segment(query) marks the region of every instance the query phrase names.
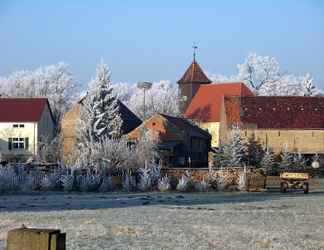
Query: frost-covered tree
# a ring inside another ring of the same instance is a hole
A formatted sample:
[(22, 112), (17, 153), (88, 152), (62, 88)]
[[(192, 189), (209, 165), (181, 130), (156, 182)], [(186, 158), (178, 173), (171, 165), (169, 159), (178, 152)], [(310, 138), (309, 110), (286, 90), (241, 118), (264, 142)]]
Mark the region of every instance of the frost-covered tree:
[(85, 166), (88, 165), (93, 166), (98, 163), (98, 159), (96, 155), (105, 153), (103, 147), (106, 143), (108, 145), (106, 146), (113, 145), (121, 146), (114, 140), (120, 137), (121, 133), (122, 120), (120, 116), (118, 100), (113, 92), (112, 86), (111, 85), (110, 72), (107, 65), (102, 62), (97, 66), (96, 77), (89, 84), (89, 88), (86, 96), (82, 101), (82, 106), (80, 114), (80, 117), (76, 132), (76, 137), (77, 141), (71, 161), (81, 166)]
[(288, 151), (288, 149), (287, 145), (286, 145), (283, 150), (283, 151), (281, 155), (281, 160), (279, 164), (279, 168), (282, 170), (285, 170), (293, 168), (294, 164), (294, 155)]
[(294, 153), (293, 160), (293, 165), (294, 163), (293, 167), (296, 169), (298, 169), (302, 170), (306, 168), (307, 164), (307, 162), (304, 156), (299, 152), (295, 154)]
[(266, 171), (268, 174), (274, 172), (276, 172), (277, 163), (276, 162), (276, 157), (274, 153), (269, 149), (267, 149), (264, 154), (264, 155), (260, 164), (261, 167), (266, 169)]
[(24, 70), (15, 72), (7, 77), (0, 77), (0, 95), (7, 96), (27, 97), (44, 96), (48, 98), (50, 103), (53, 115), (58, 125), (63, 114), (66, 112), (70, 105), (78, 95), (79, 91), (75, 84), (73, 77), (68, 65), (64, 63), (59, 63), (52, 65), (41, 67), (32, 71)]
[(145, 103), (146, 117), (144, 117), (143, 110), (143, 90), (137, 88), (136, 84), (118, 83), (113, 85), (116, 94), (136, 115), (142, 119), (149, 117), (155, 113), (161, 113), (176, 116), (178, 116), (180, 113), (178, 105), (178, 87), (168, 81), (163, 80), (158, 82), (153, 82), (152, 88), (146, 91), (145, 98), (146, 99)]
[(258, 92), (262, 88), (268, 85), (272, 85), (279, 81), (281, 77), (280, 67), (278, 61), (273, 57), (266, 56), (266, 57), (259, 56), (256, 54), (250, 54), (248, 56), (243, 64), (239, 64), (238, 67), (239, 72), (238, 75), (238, 79), (244, 80), (253, 91)]
[(250, 53), (243, 63), (237, 65), (238, 70), (238, 74), (229, 77), (221, 75), (210, 74), (211, 78), (216, 82), (243, 81), (249, 86), (252, 91), (258, 95), (275, 96), (313, 96), (319, 94), (320, 92), (313, 83), (313, 79), (309, 73), (303, 76), (297, 76), (293, 74), (290, 74), (282, 70), (278, 61), (275, 57), (267, 56), (261, 56), (254, 53)]
[(305, 96), (314, 96), (320, 93), (319, 92), (319, 91), (313, 83), (313, 79), (311, 75), (308, 73), (302, 78), (304, 78), (301, 82), (300, 91), (300, 95)]
[(111, 85), (111, 81), (110, 72), (108, 66), (102, 62), (97, 66), (95, 79), (90, 82), (88, 94), (85, 98), (84, 107), (86, 105), (85, 112), (90, 112), (93, 114), (91, 124), (92, 134), (94, 141), (98, 141), (104, 137), (115, 138), (119, 137), (121, 132), (122, 120), (120, 116), (119, 109), (118, 100), (113, 92), (113, 89)]
[(256, 138), (252, 137), (250, 138), (249, 138), (247, 146), (247, 158), (248, 164), (252, 166), (259, 167), (265, 152), (262, 146), (259, 141), (258, 141), (254, 139)]
[(227, 157), (227, 159), (225, 159), (225, 164), (229, 167), (243, 167), (243, 166), (246, 161), (246, 154), (247, 146), (245, 141), (242, 137), (241, 135), (241, 131), (238, 125), (234, 125), (231, 130), (230, 138), (228, 143), (224, 147), (224, 152)]

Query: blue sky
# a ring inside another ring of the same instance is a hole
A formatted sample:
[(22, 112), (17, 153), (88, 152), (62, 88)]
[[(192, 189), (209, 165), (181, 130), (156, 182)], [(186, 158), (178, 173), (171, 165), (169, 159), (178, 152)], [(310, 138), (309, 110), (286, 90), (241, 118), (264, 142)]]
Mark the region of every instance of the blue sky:
[(204, 69), (211, 73), (230, 75), (236, 73), (236, 65), (242, 62), (249, 52), (255, 52), (261, 55), (269, 55), (277, 57), (283, 69), (289, 72), (297, 74), (311, 73), (320, 87), (324, 89), (324, 0), (235, 0), (177, 1), (111, 0), (107, 1), (93, 0), (46, 0), (0, 0), (0, 75), (6, 75), (16, 70), (34, 68), (63, 61), (69, 63), (77, 80), (81, 83), (87, 82), (95, 73), (95, 66), (102, 59), (111, 66), (113, 81), (134, 82), (142, 80), (178, 80), (192, 59), (192, 45), (194, 41), (199, 45), (198, 60)]

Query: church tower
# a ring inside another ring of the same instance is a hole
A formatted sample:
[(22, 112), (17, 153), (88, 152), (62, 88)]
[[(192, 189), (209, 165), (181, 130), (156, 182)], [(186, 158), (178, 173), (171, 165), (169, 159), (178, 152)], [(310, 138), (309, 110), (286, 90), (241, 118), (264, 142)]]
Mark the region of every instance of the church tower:
[(206, 76), (200, 66), (197, 62), (195, 58), (195, 52), (194, 55), (193, 61), (184, 74), (181, 79), (177, 82), (179, 86), (180, 104), (180, 110), (182, 114), (184, 113), (191, 101), (194, 96), (202, 84), (210, 84), (211, 80)]

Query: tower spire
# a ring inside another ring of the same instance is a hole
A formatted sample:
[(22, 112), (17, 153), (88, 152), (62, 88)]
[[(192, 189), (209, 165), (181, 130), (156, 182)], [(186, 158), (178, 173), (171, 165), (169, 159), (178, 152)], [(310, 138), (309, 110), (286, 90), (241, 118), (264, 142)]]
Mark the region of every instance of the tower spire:
[(198, 45), (197, 47), (196, 43), (193, 43), (193, 47), (192, 45), (193, 51), (193, 60), (195, 63), (196, 59), (196, 53), (198, 49)]

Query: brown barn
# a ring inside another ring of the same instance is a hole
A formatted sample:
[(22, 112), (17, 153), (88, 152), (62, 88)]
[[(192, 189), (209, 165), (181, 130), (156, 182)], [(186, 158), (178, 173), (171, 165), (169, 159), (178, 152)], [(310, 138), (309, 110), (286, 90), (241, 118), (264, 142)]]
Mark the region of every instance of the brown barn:
[[(63, 160), (67, 160), (74, 146), (76, 138), (76, 127), (80, 116), (80, 112), (82, 107), (82, 99), (72, 107), (63, 117), (61, 125), (62, 129), (63, 151)], [(120, 115), (123, 122), (122, 127), (122, 134), (126, 134), (128, 133), (140, 125), (142, 122), (136, 115), (125, 106), (122, 102), (118, 101)]]
[(185, 118), (174, 117), (162, 114), (155, 114), (140, 126), (128, 134), (128, 138), (131, 140), (135, 140), (140, 137), (145, 129), (153, 132), (159, 139), (159, 149), (162, 160), (162, 165), (166, 167), (208, 167), (208, 153), (210, 148), (211, 136), (208, 132), (191, 123)]

